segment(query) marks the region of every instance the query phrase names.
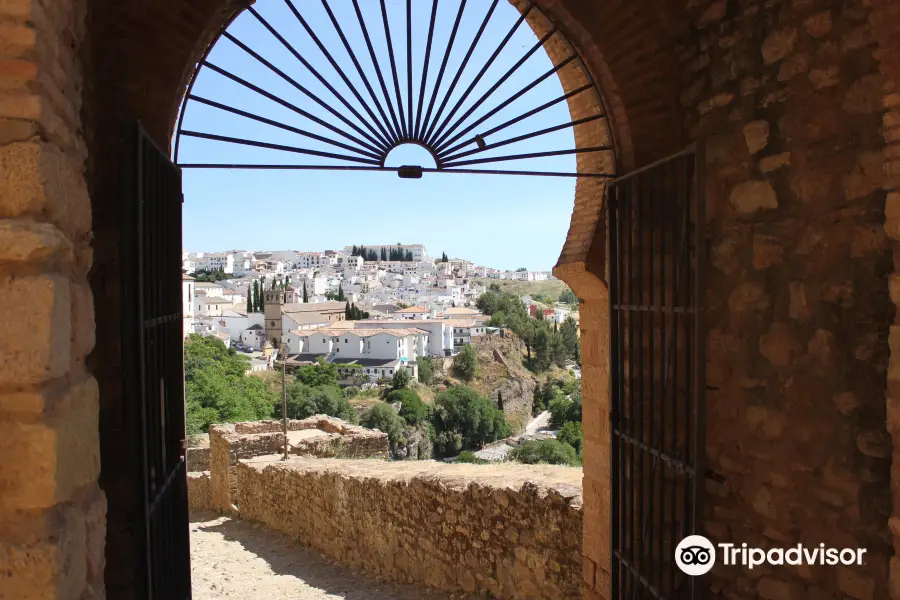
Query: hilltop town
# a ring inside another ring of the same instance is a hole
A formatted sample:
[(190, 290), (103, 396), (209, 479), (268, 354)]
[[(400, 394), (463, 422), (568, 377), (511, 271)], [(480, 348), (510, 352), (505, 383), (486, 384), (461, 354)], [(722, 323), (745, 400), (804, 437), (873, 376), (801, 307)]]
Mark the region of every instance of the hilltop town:
[[(451, 357), (477, 337), (489, 335), (496, 329), (487, 326), (488, 317), (475, 306), (480, 295), (487, 290), (486, 280), (525, 282), (553, 281), (551, 273), (524, 270), (506, 271), (476, 265), (466, 259), (430, 256), (423, 244), (398, 245), (348, 246), (338, 251), (305, 252), (291, 251), (234, 251), (218, 253), (183, 253), (183, 291), (184, 333), (217, 337), (227, 346), (251, 355), (251, 371), (271, 370), (276, 358), (286, 356), (293, 365), (312, 364), (320, 358), (339, 365), (348, 364), (366, 375), (370, 381), (392, 376), (398, 369), (409, 368), (415, 379), (417, 357)], [(521, 298), (529, 313), (560, 323), (573, 314), (569, 305), (545, 306), (526, 295)]]

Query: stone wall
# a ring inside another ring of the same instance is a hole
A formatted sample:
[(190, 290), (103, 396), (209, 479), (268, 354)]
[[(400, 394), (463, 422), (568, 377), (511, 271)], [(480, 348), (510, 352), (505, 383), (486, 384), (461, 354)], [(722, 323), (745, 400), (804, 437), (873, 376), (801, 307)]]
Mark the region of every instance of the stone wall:
[(79, 57), (85, 33), (86, 1), (57, 2), (16, 0), (0, 2), (0, 453), (5, 458), (0, 465), (0, 598), (98, 598), (103, 592), (107, 499), (97, 484), (100, 467), (98, 423), (98, 384), (84, 364), (94, 345), (94, 306), (87, 278), (93, 259), (91, 245), (92, 213), (84, 175), (86, 151), (81, 132), (83, 71)]
[[(237, 497), (236, 468), (239, 460), (283, 452), (282, 422), (273, 420), (215, 425), (209, 429), (210, 447), (210, 482), (212, 505), (218, 510), (227, 512), (232, 510)], [(289, 442), (289, 455), (304, 456), (353, 458), (388, 458), (389, 446), (386, 434), (350, 424), (342, 420), (324, 415), (317, 415), (304, 420), (288, 420)], [(305, 439), (291, 439), (290, 432), (298, 432), (316, 429), (318, 434)]]
[(200, 472), (190, 472), (187, 474), (188, 488), (188, 500), (190, 509), (203, 510), (209, 510), (214, 508), (212, 501), (212, 493), (210, 471), (202, 471)]
[(490, 594), (492, 598), (568, 600), (582, 597), (582, 543), (581, 470), (564, 467), (523, 465), (480, 466), (452, 465), (428, 461), (386, 463), (370, 461), (292, 459), (285, 463), (274, 457), (263, 457), (238, 463), (238, 476), (240, 515), (284, 533), (336, 559), (398, 581), (422, 583), (447, 590)]
[(886, 280), (892, 268), (891, 248), (882, 226), (885, 208), (882, 121), (884, 77), (879, 71), (868, 0), (722, 1), (693, 2), (678, 48), (683, 77), (684, 126), (693, 139), (706, 140), (706, 208), (710, 266), (707, 279), (707, 433), (706, 529), (712, 539), (765, 547), (802, 544), (868, 548), (866, 568), (778, 568), (742, 572), (722, 566), (713, 572), (713, 591), (726, 598), (819, 598), (843, 596), (864, 600), (887, 597), (887, 569), (892, 550), (889, 530), (891, 441), (885, 427), (885, 376), (889, 351), (887, 327), (895, 315)]

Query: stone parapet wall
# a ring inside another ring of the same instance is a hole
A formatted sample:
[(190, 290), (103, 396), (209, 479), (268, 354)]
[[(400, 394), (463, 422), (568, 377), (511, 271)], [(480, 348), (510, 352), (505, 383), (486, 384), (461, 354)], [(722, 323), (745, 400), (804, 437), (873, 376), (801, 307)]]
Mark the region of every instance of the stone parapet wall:
[(582, 509), (581, 470), (564, 467), (521, 465), (449, 465), (433, 461), (393, 462), (293, 458), (284, 463), (277, 455), (238, 462), (237, 470), (240, 516), (285, 533), (346, 564), (356, 565), (393, 580), (420, 583), (447, 590), (483, 593), (495, 598), (569, 600), (582, 597)]
[(212, 504), (211, 484), (210, 471), (204, 471), (202, 472), (190, 472), (187, 474), (188, 490), (188, 500), (190, 509), (207, 510), (214, 508)]
[[(211, 426), (209, 432), (210, 444), (209, 457), (210, 483), (213, 508), (225, 512), (232, 511), (236, 496), (236, 473), (235, 468), (240, 460), (283, 452), (282, 422), (273, 420), (225, 424)], [(288, 433), (316, 429), (320, 434), (304, 439), (289, 440), (289, 454), (299, 456), (388, 459), (389, 449), (387, 435), (381, 432), (366, 429), (326, 415), (318, 415), (305, 419), (288, 421)]]

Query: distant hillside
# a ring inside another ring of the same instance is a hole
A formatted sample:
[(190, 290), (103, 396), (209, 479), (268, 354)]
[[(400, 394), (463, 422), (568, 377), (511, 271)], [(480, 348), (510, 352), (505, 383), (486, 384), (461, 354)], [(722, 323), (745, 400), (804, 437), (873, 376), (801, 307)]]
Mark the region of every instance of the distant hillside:
[(476, 278), (475, 282), (486, 287), (491, 284), (495, 284), (499, 285), (502, 291), (512, 293), (518, 296), (531, 295), (539, 294), (556, 298), (568, 287), (562, 280), (552, 280), (528, 282), (522, 281), (500, 280), (481, 278)]

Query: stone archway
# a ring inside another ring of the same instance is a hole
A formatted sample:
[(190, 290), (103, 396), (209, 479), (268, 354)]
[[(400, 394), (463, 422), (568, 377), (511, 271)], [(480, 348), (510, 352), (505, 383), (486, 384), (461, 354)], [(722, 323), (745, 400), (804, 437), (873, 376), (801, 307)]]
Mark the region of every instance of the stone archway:
[[(893, 307), (885, 279), (894, 272), (893, 246), (884, 235), (896, 236), (897, 156), (897, 35), (900, 25), (896, 4), (885, 0), (699, 1), (682, 10), (681, 3), (547, 0), (541, 5), (566, 27), (605, 93), (625, 169), (645, 164), (703, 136), (708, 139), (710, 280), (709, 364), (710, 427), (707, 531), (717, 538), (764, 544), (816, 543), (870, 546), (864, 570), (790, 570), (757, 574), (714, 571), (713, 584), (737, 597), (808, 597), (841, 593), (858, 599), (900, 597), (888, 520), (897, 468), (891, 464), (896, 360), (888, 360)], [(18, 0), (0, 7), (0, 300), (0, 439), (8, 459), (0, 472), (0, 536), (13, 577), (0, 581), (0, 590), (13, 597), (55, 593), (61, 597), (133, 597), (134, 556), (128, 550), (131, 478), (118, 452), (128, 434), (117, 420), (123, 401), (118, 370), (120, 334), (117, 161), (121, 127), (136, 117), (165, 146), (191, 62), (238, 5), (214, 0), (179, 2)], [(609, 559), (603, 508), (608, 505), (608, 477), (604, 470), (606, 304), (600, 194), (577, 200), (570, 235), (556, 272), (584, 297), (586, 377), (586, 597), (607, 597)]]

